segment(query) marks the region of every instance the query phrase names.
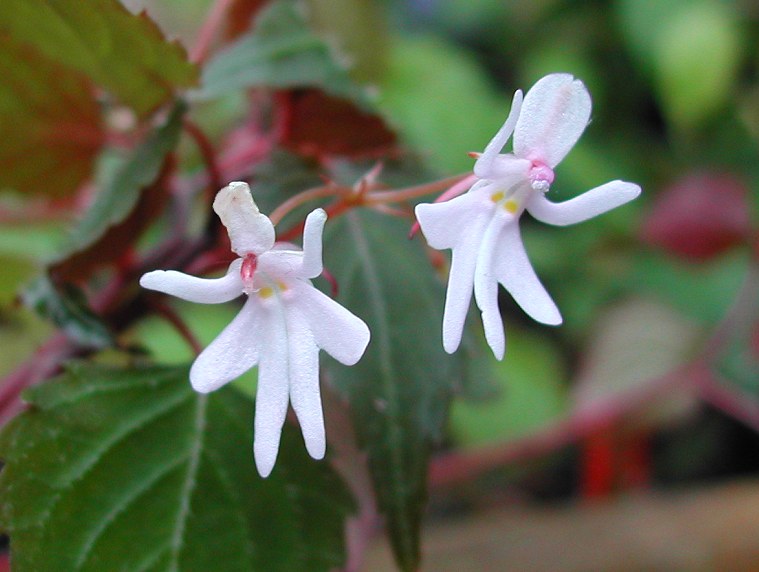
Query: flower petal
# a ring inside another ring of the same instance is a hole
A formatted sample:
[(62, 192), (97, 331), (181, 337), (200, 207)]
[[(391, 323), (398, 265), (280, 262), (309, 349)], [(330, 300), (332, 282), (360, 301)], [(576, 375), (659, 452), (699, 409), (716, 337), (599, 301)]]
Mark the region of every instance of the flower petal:
[(287, 411), (289, 388), (288, 375), (289, 349), (284, 311), (284, 307), (278, 303), (273, 303), (265, 308), (262, 317), (261, 329), (262, 335), (254, 425), (254, 457), (259, 474), (265, 478), (271, 473), (277, 458), (282, 429)]
[(562, 321), (560, 312), (535, 273), (524, 249), (518, 224), (504, 226), (498, 239), (498, 252), (495, 258), (494, 269), (498, 280), (506, 289), (525, 312), (538, 322), (551, 325), (559, 325)]
[(248, 184), (243, 182), (232, 182), (218, 192), (213, 204), (213, 208), (227, 229), (231, 242), (232, 250), (240, 256), (252, 253), (258, 255), (272, 248), (275, 238), (274, 228), (269, 218), (261, 213), (253, 200)]
[(492, 214), (495, 205), (489, 198), (489, 185), (476, 183), (472, 190), (465, 194), (444, 203), (426, 204), (418, 204), (415, 211), (423, 232), (430, 246), (437, 249), (453, 248), (453, 252), (446, 297), (443, 321), (443, 348), (449, 353), (455, 352), (460, 343), (467, 314), (471, 300), (476, 262), (483, 234)]
[(482, 154), (475, 163), (474, 172), (478, 177), (490, 179), (494, 178), (491, 173), (494, 162), (513, 132), (520, 114), (523, 98), (521, 90), (517, 90), (514, 95), (510, 111), (508, 116), (503, 125), (488, 144)]
[(453, 248), (469, 234), (472, 227), (483, 226), (493, 209), (493, 204), (488, 197), (488, 184), (478, 180), (469, 192), (445, 202), (435, 203), (420, 203), (415, 208), (415, 213), (427, 242), (431, 247), (439, 250)]
[(323, 269), (322, 258), (322, 237), (324, 225), (327, 219), (327, 214), (323, 209), (319, 208), (311, 212), (306, 219), (303, 236), (303, 255), (302, 276), (305, 278), (314, 278), (320, 275)]
[(286, 320), (289, 351), (289, 392), (292, 405), (300, 424), (307, 450), (314, 459), (322, 459), (325, 455), (326, 441), (319, 383), (319, 374), (318, 349), (310, 325), (293, 300), (287, 306)]
[(484, 233), (477, 258), (474, 280), (474, 290), (476, 302), (481, 311), (486, 339), (495, 356), (499, 361), (503, 358), (505, 347), (505, 337), (503, 323), (498, 304), (498, 281), (494, 272), (494, 257), (501, 254), (496, 252), (501, 231), (506, 226), (517, 226), (517, 221), (511, 216), (497, 210)]
[(635, 184), (616, 180), (590, 190), (575, 198), (559, 203), (550, 202), (542, 193), (535, 193), (528, 203), (526, 208), (534, 218), (546, 223), (559, 226), (570, 225), (584, 221), (622, 205), (636, 198), (641, 192), (641, 188)]
[(253, 367), (258, 362), (260, 347), (260, 340), (263, 336), (258, 332), (264, 332), (261, 321), (261, 310), (256, 300), (251, 298), (246, 303), (234, 319), (195, 360), (190, 371), (190, 380), (193, 388), (200, 393), (209, 393), (241, 375)]
[(370, 340), (370, 332), (368, 327), (361, 319), (308, 283), (302, 282), (297, 284), (293, 299), (307, 321), (314, 336), (314, 340), (317, 346), (345, 365), (353, 365), (361, 358)]
[(230, 301), (239, 296), (243, 293), (243, 285), (240, 273), (241, 260), (238, 259), (231, 264), (225, 276), (217, 279), (205, 279), (192, 276), (176, 271), (168, 271), (158, 270), (146, 273), (140, 279), (140, 285), (145, 288), (169, 294), (188, 301), (200, 303), (221, 303)]
[(527, 93), (514, 133), (514, 152), (517, 157), (541, 161), (553, 168), (562, 160), (580, 137), (589, 121), (591, 109), (590, 95), (582, 82), (573, 78), (570, 74), (551, 74), (540, 79)]

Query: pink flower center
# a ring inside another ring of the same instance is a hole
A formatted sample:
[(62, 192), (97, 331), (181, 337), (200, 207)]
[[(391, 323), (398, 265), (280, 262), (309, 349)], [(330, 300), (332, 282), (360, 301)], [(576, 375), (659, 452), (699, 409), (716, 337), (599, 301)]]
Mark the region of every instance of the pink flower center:
[(547, 191), (550, 186), (553, 182), (555, 177), (553, 170), (547, 165), (541, 161), (537, 160), (531, 160), (531, 166), (528, 177), (534, 190)]

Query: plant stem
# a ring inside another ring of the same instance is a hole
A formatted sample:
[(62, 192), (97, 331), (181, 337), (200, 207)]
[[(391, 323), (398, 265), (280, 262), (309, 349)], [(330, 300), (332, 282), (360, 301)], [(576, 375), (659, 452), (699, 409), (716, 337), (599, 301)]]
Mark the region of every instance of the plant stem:
[(227, 13), (233, 5), (235, 0), (216, 0), (211, 7), (202, 26), (201, 27), (195, 44), (190, 55), (190, 60), (197, 64), (202, 64), (207, 58), (210, 52), (212, 44), (224, 22)]

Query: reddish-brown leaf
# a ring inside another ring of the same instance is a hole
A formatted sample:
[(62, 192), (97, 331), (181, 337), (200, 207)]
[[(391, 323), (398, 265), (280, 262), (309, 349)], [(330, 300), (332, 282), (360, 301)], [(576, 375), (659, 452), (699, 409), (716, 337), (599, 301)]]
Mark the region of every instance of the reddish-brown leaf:
[(280, 144), (299, 154), (312, 157), (343, 156), (355, 159), (385, 156), (396, 151), (396, 134), (390, 130), (381, 117), (363, 110), (348, 100), (329, 95), (318, 89), (305, 89), (278, 93), (279, 110)]
[(95, 98), (92, 86), (83, 74), (58, 65), (32, 49), (15, 43), (6, 35), (0, 35), (0, 153), (0, 188), (10, 188), (23, 193), (62, 196), (75, 191), (91, 174), (94, 159), (104, 139), (99, 107)]
[(643, 222), (641, 233), (643, 240), (670, 253), (695, 262), (705, 261), (745, 241), (752, 230), (747, 199), (748, 192), (744, 184), (732, 174), (701, 173), (685, 176), (666, 188), (657, 198), (651, 210)]

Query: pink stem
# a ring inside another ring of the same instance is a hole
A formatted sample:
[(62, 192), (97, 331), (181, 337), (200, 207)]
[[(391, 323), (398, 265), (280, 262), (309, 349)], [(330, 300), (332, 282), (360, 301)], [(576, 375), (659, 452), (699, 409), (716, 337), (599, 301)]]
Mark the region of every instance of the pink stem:
[(55, 334), (42, 346), (35, 352), (34, 356), (22, 364), (5, 378), (0, 389), (0, 426), (8, 421), (21, 409), (22, 404), (18, 397), (24, 389), (41, 381), (55, 374), (64, 360), (75, 355), (79, 348), (63, 333), (59, 332)]
[(233, 4), (235, 0), (216, 0), (211, 7), (205, 20), (200, 30), (195, 44), (191, 52), (190, 59), (197, 64), (202, 64), (207, 58), (210, 52), (211, 46), (218, 33), (223, 23), (227, 13)]

